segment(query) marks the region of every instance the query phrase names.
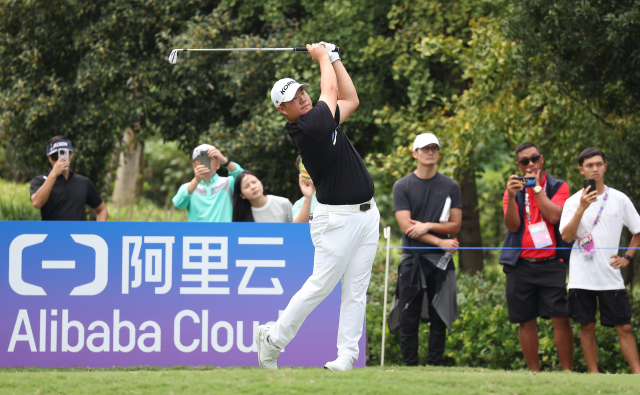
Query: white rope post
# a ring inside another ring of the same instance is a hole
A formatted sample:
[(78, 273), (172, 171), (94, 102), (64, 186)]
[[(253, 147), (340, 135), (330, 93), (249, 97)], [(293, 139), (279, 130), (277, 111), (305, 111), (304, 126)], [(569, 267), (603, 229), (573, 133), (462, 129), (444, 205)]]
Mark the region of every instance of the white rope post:
[(386, 259), (385, 277), (384, 286), (383, 308), (382, 325), (382, 339), (381, 362), (381, 367), (385, 366), (384, 365), (385, 337), (386, 337), (386, 320), (387, 298), (388, 283), (389, 271), (390, 249), (390, 245), (391, 227), (386, 227), (384, 230), (384, 236), (387, 240)]

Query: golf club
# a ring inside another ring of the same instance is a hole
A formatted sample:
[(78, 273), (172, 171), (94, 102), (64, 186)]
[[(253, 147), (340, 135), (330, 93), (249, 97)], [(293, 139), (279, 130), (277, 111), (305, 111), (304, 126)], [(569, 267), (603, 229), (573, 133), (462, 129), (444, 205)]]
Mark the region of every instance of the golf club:
[[(168, 58), (168, 62), (175, 64), (177, 63), (177, 55), (178, 51), (286, 51), (307, 52), (306, 47), (295, 47), (291, 48), (223, 48), (201, 49), (173, 49), (170, 54)], [(340, 47), (335, 47), (334, 52), (340, 53)]]

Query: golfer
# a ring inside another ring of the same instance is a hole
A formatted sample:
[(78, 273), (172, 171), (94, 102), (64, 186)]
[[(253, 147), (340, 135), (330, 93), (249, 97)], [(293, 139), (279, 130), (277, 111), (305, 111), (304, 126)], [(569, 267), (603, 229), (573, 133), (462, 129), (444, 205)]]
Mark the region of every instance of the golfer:
[(313, 106), (305, 89), (309, 86), (289, 78), (278, 80), (270, 92), (273, 103), (289, 122), (284, 126), (295, 141), (307, 170), (316, 187), (318, 204), (310, 218), (310, 233), (315, 249), (313, 273), (292, 299), (274, 326), (260, 325), (256, 338), (260, 366), (267, 369), (277, 369), (277, 359), (281, 350), (293, 339), (306, 318), (321, 301), (330, 294), (338, 282), (342, 279), (342, 292), (337, 344), (338, 358), (323, 367), (332, 371), (350, 371), (359, 354), (358, 343), (362, 335), (366, 303), (366, 295), (379, 237), (379, 212), (373, 200), (374, 184), (360, 156), (340, 127), (339, 123), (347, 120), (360, 103), (353, 83), (334, 48), (332, 43), (306, 45), (313, 61), (318, 62), (321, 73), (321, 93), (317, 106)]

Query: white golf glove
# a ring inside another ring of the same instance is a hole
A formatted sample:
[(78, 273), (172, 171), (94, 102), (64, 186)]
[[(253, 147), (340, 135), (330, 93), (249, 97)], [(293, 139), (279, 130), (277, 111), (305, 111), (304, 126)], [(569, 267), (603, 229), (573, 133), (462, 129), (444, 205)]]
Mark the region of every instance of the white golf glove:
[(319, 44), (321, 44), (325, 47), (328, 52), (331, 64), (337, 60), (341, 59), (338, 52), (334, 52), (336, 46), (333, 44), (321, 41)]

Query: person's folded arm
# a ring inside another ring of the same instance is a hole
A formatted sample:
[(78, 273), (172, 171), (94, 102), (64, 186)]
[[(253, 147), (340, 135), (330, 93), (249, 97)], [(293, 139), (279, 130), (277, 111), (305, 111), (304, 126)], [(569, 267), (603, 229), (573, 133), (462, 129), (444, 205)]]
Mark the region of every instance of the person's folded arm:
[[(395, 212), (396, 218), (399, 225), (403, 234), (406, 234), (406, 231), (414, 225), (411, 222), (411, 212), (407, 210), (401, 210)], [(429, 244), (440, 247), (442, 243), (442, 239), (436, 236), (429, 233), (426, 233), (416, 238), (416, 240)]]
[(451, 208), (450, 211), (450, 217), (448, 222), (438, 223), (429, 223), (429, 228), (428, 232), (436, 233), (444, 235), (451, 235), (456, 234), (460, 231), (462, 218), (462, 210), (459, 208)]

